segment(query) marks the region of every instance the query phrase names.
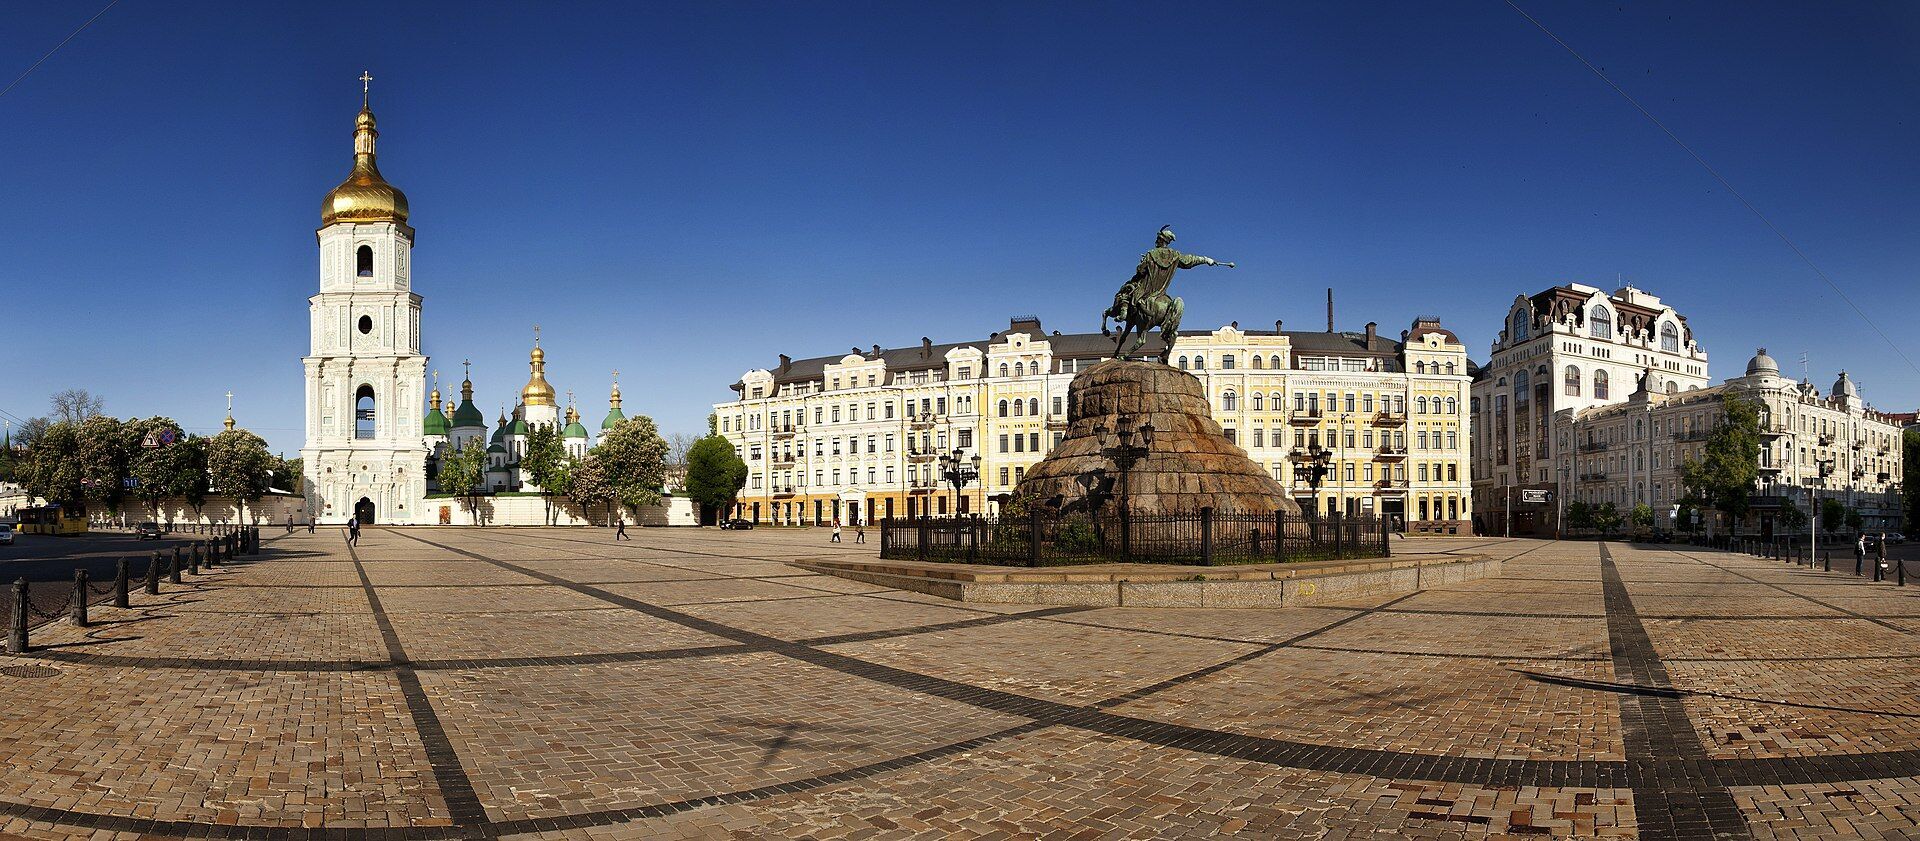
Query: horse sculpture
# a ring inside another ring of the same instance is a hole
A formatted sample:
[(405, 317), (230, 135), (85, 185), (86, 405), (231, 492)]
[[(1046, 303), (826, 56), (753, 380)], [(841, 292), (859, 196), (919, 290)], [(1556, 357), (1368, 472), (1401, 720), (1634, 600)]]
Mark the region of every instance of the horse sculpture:
[(1163, 344), (1160, 362), (1169, 363), (1184, 308), (1182, 299), (1166, 294), (1175, 271), (1203, 265), (1235, 267), (1234, 263), (1217, 261), (1213, 258), (1182, 253), (1170, 247), (1175, 237), (1169, 226), (1163, 225), (1156, 236), (1156, 247), (1143, 254), (1134, 276), (1116, 293), (1113, 303), (1103, 314), (1102, 335), (1114, 336), (1106, 321), (1113, 319), (1121, 327), (1113, 358), (1125, 358), (1137, 352), (1145, 343), (1148, 329), (1159, 328)]

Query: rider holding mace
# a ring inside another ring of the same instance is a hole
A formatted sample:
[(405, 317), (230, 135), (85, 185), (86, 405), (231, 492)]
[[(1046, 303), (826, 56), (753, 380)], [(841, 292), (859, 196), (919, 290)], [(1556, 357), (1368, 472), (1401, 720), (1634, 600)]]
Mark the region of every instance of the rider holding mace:
[[(1163, 365), (1169, 362), (1184, 307), (1182, 299), (1168, 295), (1167, 290), (1176, 271), (1203, 265), (1234, 267), (1233, 262), (1221, 262), (1209, 257), (1181, 253), (1169, 246), (1176, 238), (1169, 226), (1163, 225), (1156, 236), (1156, 247), (1144, 254), (1132, 278), (1116, 293), (1113, 304), (1103, 315), (1102, 335), (1113, 336), (1105, 321), (1111, 317), (1121, 325), (1114, 358), (1123, 358), (1137, 351), (1145, 342), (1148, 329), (1159, 326), (1164, 347), (1161, 357)], [(1131, 347), (1126, 346), (1130, 332), (1134, 337)]]

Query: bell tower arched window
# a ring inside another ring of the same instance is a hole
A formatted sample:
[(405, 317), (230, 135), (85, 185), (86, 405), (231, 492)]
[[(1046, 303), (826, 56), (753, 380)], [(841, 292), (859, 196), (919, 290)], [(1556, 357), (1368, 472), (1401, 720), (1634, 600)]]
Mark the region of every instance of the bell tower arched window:
[(370, 245), (360, 245), (356, 250), (356, 276), (364, 278), (370, 278), (374, 276), (374, 266), (373, 251)]
[(376, 403), (373, 389), (367, 384), (362, 384), (355, 392), (355, 439), (373, 439), (376, 434), (376, 422), (375, 417)]

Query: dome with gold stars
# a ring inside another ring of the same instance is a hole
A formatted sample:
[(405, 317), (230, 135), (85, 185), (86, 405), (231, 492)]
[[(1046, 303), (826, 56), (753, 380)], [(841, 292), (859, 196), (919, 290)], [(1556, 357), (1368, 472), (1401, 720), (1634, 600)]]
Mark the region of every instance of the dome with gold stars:
[(408, 203), (404, 193), (386, 181), (378, 170), (375, 158), (375, 142), (378, 134), (373, 113), (364, 104), (356, 119), (353, 168), (347, 179), (327, 194), (323, 202), (322, 227), (342, 222), (393, 222), (406, 225), (409, 215)]

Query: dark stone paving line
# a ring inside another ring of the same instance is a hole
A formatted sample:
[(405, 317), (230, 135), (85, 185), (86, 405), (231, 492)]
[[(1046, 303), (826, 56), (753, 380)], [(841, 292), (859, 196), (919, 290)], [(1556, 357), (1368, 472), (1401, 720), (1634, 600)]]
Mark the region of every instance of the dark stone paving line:
[[(1628, 693), (1618, 696), (1623, 745), (1632, 775), (1635, 817), (1641, 839), (1652, 841), (1694, 838), (1735, 839), (1752, 837), (1743, 817), (1729, 790), (1701, 772), (1708, 759), (1682, 701), (1670, 694)], [(1673, 688), (1666, 669), (1640, 619), (1607, 544), (1600, 543), (1599, 550), (1610, 649), (1615, 677), (1641, 687), (1669, 690)]]
[(1107, 709), (1137, 700), (1217, 673), (1233, 666), (1251, 661), (1334, 630), (1361, 619), (1381, 609), (1414, 596), (1418, 592), (1407, 594), (1370, 609), (1364, 609), (1288, 639), (1264, 645), (1235, 657), (1097, 702), (1091, 706), (1096, 709)]
[(436, 782), (453, 820), (458, 825), (482, 824), (487, 821), (485, 810), (467, 774), (414, 669), (407, 665), (408, 658), (383, 608), (376, 591), (350, 543), (348, 549), (391, 661), (396, 664), (395, 677)]
[(1846, 614), (1850, 618), (1867, 621), (1903, 634), (1912, 635), (1917, 631), (1900, 625), (1886, 621), (1882, 618), (1865, 615), (1770, 582), (1766, 582), (1740, 572), (1723, 567), (1687, 552), (1676, 552), (1677, 554), (1750, 581), (1810, 602), (1825, 608)]
[(1579, 662), (1605, 662), (1612, 659), (1605, 655), (1577, 656), (1569, 655), (1475, 654), (1451, 652), (1427, 652), (1402, 650), (1328, 646), (1300, 645), (1299, 649), (1329, 652), (1433, 658), (1519, 662), (1532, 661)]

